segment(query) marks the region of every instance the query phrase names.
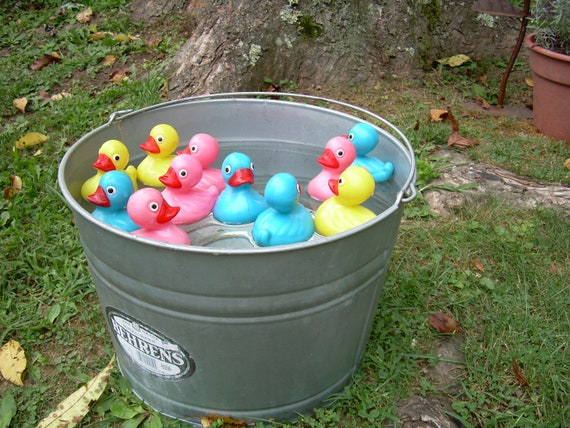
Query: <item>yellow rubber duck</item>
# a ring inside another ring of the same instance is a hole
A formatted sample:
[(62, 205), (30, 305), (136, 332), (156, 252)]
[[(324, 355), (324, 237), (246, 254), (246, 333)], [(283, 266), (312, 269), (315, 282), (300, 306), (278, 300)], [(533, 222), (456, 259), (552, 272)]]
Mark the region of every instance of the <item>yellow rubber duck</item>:
[(114, 170), (123, 171), (129, 175), (136, 191), (138, 187), (137, 178), (137, 169), (132, 165), (127, 166), (129, 162), (130, 157), (128, 149), (125, 144), (118, 140), (112, 139), (107, 141), (102, 144), (98, 152), (98, 156), (93, 165), (96, 170), (96, 174), (84, 182), (81, 189), (81, 196), (85, 199), (96, 191), (101, 177), (104, 173)]
[(335, 195), (323, 202), (317, 210), (314, 219), (316, 231), (320, 234), (325, 236), (329, 236), (343, 232), (360, 225), (376, 217), (374, 212), (367, 208), (360, 205), (372, 196), (375, 190), (375, 182), (373, 177), (365, 168), (358, 166), (349, 166), (339, 177), (337, 181), (333, 179), (329, 180), (329, 186)]
[(158, 124), (151, 129), (149, 136), (145, 143), (140, 145), (141, 149), (145, 151), (147, 155), (138, 166), (137, 170), (138, 178), (141, 182), (147, 185), (157, 187), (164, 187), (164, 184), (158, 178), (166, 173), (174, 156), (173, 153), (179, 145), (179, 136), (177, 132), (171, 125), (165, 124)]

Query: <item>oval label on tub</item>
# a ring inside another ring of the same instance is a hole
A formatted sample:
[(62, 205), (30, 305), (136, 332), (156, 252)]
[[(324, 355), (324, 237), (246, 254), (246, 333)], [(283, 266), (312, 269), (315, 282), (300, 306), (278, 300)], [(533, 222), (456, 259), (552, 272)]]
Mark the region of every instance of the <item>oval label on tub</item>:
[(179, 378), (192, 375), (195, 370), (195, 362), (183, 348), (165, 335), (116, 309), (108, 307), (106, 311), (108, 320), (112, 333), (123, 350), (132, 360), (136, 364), (146, 371), (160, 377), (173, 380)]

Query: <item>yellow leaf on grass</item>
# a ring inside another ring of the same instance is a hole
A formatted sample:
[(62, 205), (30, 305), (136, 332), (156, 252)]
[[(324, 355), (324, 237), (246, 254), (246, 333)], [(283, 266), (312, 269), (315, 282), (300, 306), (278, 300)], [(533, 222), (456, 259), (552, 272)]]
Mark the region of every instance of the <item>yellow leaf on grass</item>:
[(433, 121), (441, 121), (446, 118), (448, 117), (448, 112), (447, 110), (437, 109), (430, 109), (430, 120)]
[(56, 101), (63, 100), (61, 99), (69, 97), (72, 95), (69, 93), (64, 91), (58, 94), (55, 94), (50, 97), (51, 100)]
[(43, 143), (49, 138), (47, 136), (38, 132), (31, 132), (24, 135), (16, 142), (15, 147), (16, 149), (20, 149), (32, 146)]
[(107, 66), (113, 65), (116, 61), (116, 56), (112, 55), (106, 55), (102, 62), (102, 65)]
[(24, 114), (28, 101), (26, 97), (21, 97), (23, 98), (17, 98), (13, 100), (13, 105)]
[(534, 80), (530, 77), (526, 77), (525, 80), (526, 84), (530, 87), (534, 87)]
[(566, 168), (566, 169), (570, 170), (570, 158), (569, 158), (564, 161), (564, 165)]
[(77, 14), (76, 17), (77, 21), (84, 24), (89, 22), (91, 20), (93, 13), (93, 12), (90, 6), (88, 8)]
[(138, 38), (138, 36), (134, 36), (130, 34), (126, 34), (120, 33), (115, 35), (114, 34), (113, 38), (115, 41), (123, 43), (127, 43), (133, 40), (137, 40)]
[(437, 60), (437, 62), (442, 63), (440, 64), (448, 65), (451, 67), (457, 67), (471, 60), (472, 59), (468, 56), (463, 54), (459, 54), (450, 57)]
[(9, 200), (13, 197), (17, 195), (22, 189), (23, 185), (22, 181), (20, 177), (16, 175), (11, 175), (10, 178), (11, 185), (6, 187), (4, 190), (4, 199)]
[(21, 379), (22, 374), (26, 367), (27, 363), (24, 350), (16, 340), (10, 340), (0, 348), (0, 372), (5, 379), (18, 386), (23, 386), (23, 383)]
[(105, 368), (96, 376), (60, 403), (52, 413), (38, 424), (37, 428), (57, 428), (62, 427), (71, 428), (77, 425), (84, 417), (88, 412), (92, 402), (98, 400), (100, 396), (106, 387), (108, 379), (114, 366), (115, 356), (113, 356), (111, 360)]
[(89, 37), (92, 40), (100, 40), (104, 38), (108, 35), (112, 36), (112, 33), (104, 31), (98, 31), (90, 34)]

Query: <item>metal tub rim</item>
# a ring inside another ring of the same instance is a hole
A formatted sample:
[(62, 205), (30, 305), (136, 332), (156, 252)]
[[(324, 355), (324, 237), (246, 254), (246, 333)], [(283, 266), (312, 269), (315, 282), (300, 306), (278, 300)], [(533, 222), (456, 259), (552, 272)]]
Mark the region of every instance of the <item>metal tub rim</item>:
[[(382, 221), (394, 213), (402, 203), (408, 203), (416, 197), (417, 191), (415, 187), (416, 169), (414, 154), (411, 144), (405, 135), (392, 123), (380, 116), (363, 108), (344, 102), (322, 97), (297, 93), (237, 92), (232, 92), (194, 96), (172, 100), (135, 110), (124, 110), (113, 112), (110, 116), (108, 122), (98, 127), (93, 129), (78, 140), (67, 150), (62, 159), (58, 171), (58, 180), (60, 189), (67, 203), (75, 213), (81, 215), (84, 219), (109, 232), (117, 234), (127, 239), (143, 242), (149, 245), (191, 253), (202, 253), (216, 255), (275, 253), (294, 251), (302, 248), (322, 246), (360, 232)], [(349, 110), (355, 114), (349, 114), (336, 109), (333, 113), (370, 123), (380, 134), (389, 132), (369, 121), (374, 120), (379, 122), (393, 133), (388, 133), (398, 145), (410, 164), (410, 171), (393, 204), (370, 221), (352, 229), (323, 239), (306, 241), (301, 243), (255, 248), (225, 248), (190, 245), (173, 244), (137, 236), (113, 227), (94, 217), (77, 201), (67, 186), (65, 174), (65, 167), (82, 142), (89, 139), (111, 125), (134, 116), (169, 107), (191, 103), (213, 101), (215, 100), (249, 102), (272, 104), (298, 105), (316, 110), (333, 111), (331, 107), (324, 107), (308, 103), (325, 103), (330, 106)]]

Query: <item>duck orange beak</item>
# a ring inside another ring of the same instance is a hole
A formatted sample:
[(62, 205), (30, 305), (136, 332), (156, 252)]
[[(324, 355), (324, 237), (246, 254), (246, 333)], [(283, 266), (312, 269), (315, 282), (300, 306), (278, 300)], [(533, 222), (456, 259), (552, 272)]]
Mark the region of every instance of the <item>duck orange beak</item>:
[(337, 195), (338, 195), (338, 179), (329, 179), (328, 182), (329, 187), (334, 194)]
[(322, 157), (317, 158), (317, 162), (323, 166), (331, 168), (337, 168), (339, 167), (339, 163), (334, 154), (332, 150), (326, 148), (321, 156)]
[(93, 167), (99, 170), (106, 172), (113, 170), (117, 169), (116, 168), (112, 161), (107, 155), (103, 154), (99, 154), (96, 160), (93, 164)]
[(149, 153), (156, 154), (160, 153), (160, 148), (155, 139), (150, 135), (149, 136), (145, 143), (141, 144), (140, 147), (143, 150)]
[(171, 188), (175, 188), (178, 189), (182, 187), (182, 183), (181, 183), (175, 170), (171, 167), (169, 167), (166, 173), (163, 175), (159, 177), (159, 181), (165, 185)]
[(176, 152), (177, 155), (184, 154), (191, 154), (191, 152), (189, 146), (186, 146), (184, 149)]
[(163, 224), (169, 221), (175, 217), (178, 213), (180, 211), (180, 207), (176, 206), (171, 206), (164, 200), (157, 215), (156, 220), (159, 224)]
[(227, 183), (234, 188), (243, 184), (254, 184), (254, 175), (252, 170), (248, 168), (243, 168), (237, 170), (230, 178)]
[(101, 186), (98, 186), (96, 190), (93, 194), (87, 196), (87, 200), (92, 203), (98, 206), (104, 207), (108, 207), (110, 206), (110, 202), (104, 190)]

